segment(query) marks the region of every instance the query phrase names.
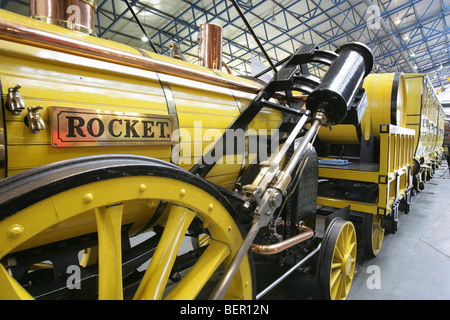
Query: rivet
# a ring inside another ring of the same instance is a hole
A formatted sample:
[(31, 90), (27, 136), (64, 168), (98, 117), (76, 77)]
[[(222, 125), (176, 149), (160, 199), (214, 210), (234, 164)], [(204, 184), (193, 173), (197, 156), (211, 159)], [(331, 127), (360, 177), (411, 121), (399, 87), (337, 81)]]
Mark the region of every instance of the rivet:
[(229, 226), (228, 229), (228, 231), (231, 231), (231, 226)]
[(94, 197), (93, 196), (91, 193), (87, 193), (89, 194), (85, 194), (83, 197), (83, 201), (86, 203), (90, 203), (92, 202)]
[(214, 207), (215, 206), (211, 203), (210, 205), (209, 203), (209, 209), (208, 207), (209, 211), (212, 211)]
[(8, 229), (8, 237), (12, 239), (15, 239), (21, 236), (21, 235), (24, 231), (24, 229), (21, 225), (17, 224), (13, 225)]
[(146, 185), (145, 184), (141, 184), (139, 187), (139, 192), (141, 192), (141, 193), (145, 191), (146, 189)]
[(180, 196), (183, 197), (184, 197), (185, 193), (186, 195), (186, 190), (185, 189), (181, 189), (180, 192)]

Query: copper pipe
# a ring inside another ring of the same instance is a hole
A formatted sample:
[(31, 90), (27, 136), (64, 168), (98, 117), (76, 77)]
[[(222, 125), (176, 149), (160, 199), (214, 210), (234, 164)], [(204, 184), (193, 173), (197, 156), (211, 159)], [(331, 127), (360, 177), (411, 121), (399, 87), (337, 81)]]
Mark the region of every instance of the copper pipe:
[(256, 94), (262, 89), (261, 85), (244, 82), (237, 78), (224, 77), (207, 69), (196, 68), (183, 64), (177, 64), (168, 61), (155, 59), (150, 56), (142, 56), (132, 53), (108, 47), (100, 44), (87, 42), (74, 38), (6, 20), (0, 20), (0, 39), (34, 46), (46, 49), (55, 50), (65, 53), (74, 54), (89, 58), (160, 73), (179, 77), (246, 92)]
[(198, 40), (199, 44), (199, 65), (204, 67), (217, 70), (221, 70), (222, 66), (222, 27), (212, 24), (201, 24), (199, 34)]
[(278, 253), (283, 251), (306, 240), (311, 239), (314, 235), (314, 231), (310, 228), (303, 226), (301, 226), (302, 232), (297, 235), (277, 243), (269, 245), (252, 244), (251, 247), (253, 253), (264, 255), (270, 255)]
[[(160, 73), (197, 81), (254, 94), (258, 94), (263, 88), (260, 84), (241, 81), (240, 78), (224, 77), (217, 73), (204, 68), (204, 70), (153, 58), (149, 55), (143, 56), (94, 43), (88, 42), (74, 38), (25, 25), (11, 21), (0, 19), (0, 39), (33, 46), (45, 49), (56, 50), (64, 53), (75, 54), (85, 57), (98, 60)], [(307, 95), (297, 96), (293, 100), (302, 101), (306, 101)], [(274, 97), (279, 98), (284, 98), (284, 95), (280, 93), (275, 93)]]

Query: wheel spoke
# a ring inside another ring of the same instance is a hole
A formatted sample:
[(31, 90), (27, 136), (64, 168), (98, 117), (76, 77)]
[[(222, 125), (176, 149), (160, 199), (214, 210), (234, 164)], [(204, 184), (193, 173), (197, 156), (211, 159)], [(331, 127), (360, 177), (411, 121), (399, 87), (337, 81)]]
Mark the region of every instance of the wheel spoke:
[(374, 216), (376, 217), (373, 217), (372, 226), (372, 233), (371, 237), (372, 241), (372, 249), (375, 256), (378, 255), (379, 252), (381, 248), (384, 236), (384, 230), (381, 226), (381, 220), (378, 216)]
[(207, 249), (193, 267), (186, 275), (169, 294), (165, 299), (182, 300), (186, 300), (195, 299), (197, 295), (217, 268), (230, 253), (229, 247), (223, 243), (212, 240)]
[(344, 236), (343, 240), (345, 243), (345, 254), (349, 254), (351, 251), (352, 245), (352, 241), (353, 241), (350, 227), (347, 224), (344, 228), (345, 234), (345, 238)]
[(373, 232), (373, 238), (372, 236), (373, 240), (372, 238), (373, 247), (375, 250), (379, 249), (380, 245), (379, 247), (380, 235), (379, 231), (376, 227)]
[(344, 226), (339, 237), (340, 241), (342, 244), (342, 251), (344, 255), (347, 254), (348, 250), (347, 250), (349, 242), (348, 231), (348, 229), (345, 224)]
[(348, 249), (346, 253), (351, 255), (354, 258), (352, 254), (352, 253), (355, 249), (357, 244), (356, 243), (355, 241), (351, 241), (349, 244), (349, 245)]
[(337, 259), (341, 261), (343, 261), (345, 252), (341, 251), (343, 247), (339, 248), (339, 242), (337, 242), (335, 248), (333, 259)]
[(341, 281), (342, 273), (340, 269), (335, 271), (334, 271), (331, 276), (330, 283), (330, 291), (332, 299), (335, 299), (336, 296), (339, 292), (341, 284)]
[(332, 288), (340, 281), (338, 281), (340, 277), (342, 272), (341, 273), (341, 268), (339, 265), (339, 268), (335, 270), (332, 271), (330, 277), (330, 287)]
[(15, 300), (19, 299), (28, 300), (32, 300), (33, 298), (15, 279), (10, 276), (1, 263), (0, 266), (0, 289), (1, 287), (0, 296), (1, 300)]
[(122, 221), (123, 205), (115, 205), (115, 206), (96, 208), (95, 211), (97, 225), (99, 250), (98, 254), (99, 268), (99, 299), (105, 299), (109, 300), (118, 299), (123, 299), (122, 272), (121, 236), (121, 225)]
[(94, 247), (88, 248), (83, 250), (83, 254), (80, 263), (80, 265), (85, 268), (92, 265), (98, 261), (98, 247), (96, 246)]
[(340, 261), (336, 261), (332, 263), (331, 268), (334, 269), (338, 268), (342, 268), (342, 262)]
[(346, 295), (347, 283), (347, 274), (346, 276), (343, 272), (341, 278), (340, 293), (340, 294), (338, 298), (341, 300), (346, 298), (347, 294)]
[(172, 206), (162, 235), (157, 248), (152, 258), (139, 287), (135, 295), (134, 299), (161, 299), (163, 293), (174, 262), (181, 244), (183, 238), (190, 224), (195, 217), (195, 213), (186, 208), (176, 206)]
[[(135, 296), (136, 299), (159, 299), (169, 293), (169, 298), (184, 299), (198, 297), (215, 277), (215, 272), (231, 259), (230, 254), (238, 250), (242, 236), (236, 222), (219, 200), (220, 193), (203, 185), (198, 179), (184, 171), (174, 169), (173, 173), (182, 178), (176, 179), (158, 176), (162, 166), (159, 162), (155, 167), (149, 165), (142, 176), (130, 163), (131, 175), (101, 179), (95, 178), (79, 185), (78, 180), (70, 176), (64, 180), (69, 186), (73, 180), (77, 186), (60, 190), (41, 185), (47, 196), (44, 200), (34, 202), (29, 206), (0, 222), (0, 259), (16, 251), (29, 250), (68, 239), (80, 239), (80, 246), (74, 242), (73, 257), (78, 258), (80, 248), (88, 247), (81, 261), (58, 260), (59, 256), (49, 251), (48, 259), (63, 268), (63, 263), (79, 263), (97, 274), (98, 288), (83, 287), (83, 294), (95, 294), (100, 299), (120, 299), (125, 296), (123, 280), (122, 257), (125, 251), (123, 243), (142, 229), (148, 230), (149, 211), (155, 208), (154, 202), (167, 202), (167, 210), (159, 216), (157, 223), (163, 224), (164, 230), (159, 236), (158, 246), (151, 246), (152, 259)], [(35, 272), (31, 282), (20, 272), (25, 265), (14, 265), (6, 267), (0, 264), (0, 299), (33, 299), (27, 290), (42, 298), (52, 298), (54, 290), (58, 284), (54, 284), (49, 272)], [(169, 276), (173, 270), (182, 241), (190, 224), (196, 216), (203, 222), (210, 239), (210, 246), (204, 248), (202, 256), (195, 260), (191, 270), (185, 269), (182, 280), (170, 287), (172, 294), (167, 286)], [(241, 265), (229, 289), (235, 298), (248, 299), (252, 297), (252, 272), (250, 262), (246, 258)], [(129, 257), (145, 258), (139, 246), (130, 246)], [(89, 236), (96, 232), (98, 236), (98, 244)], [(102, 163), (97, 172), (103, 177), (104, 170)], [(129, 268), (139, 268), (140, 260)], [(130, 226), (127, 230), (130, 234), (124, 234), (124, 226)], [(21, 286), (22, 281), (27, 281), (27, 288)], [(83, 235), (89, 235), (86, 243)], [(48, 172), (48, 179), (54, 179)], [(62, 251), (69, 253), (65, 246)], [(92, 169), (90, 162), (87, 168)]]
[(323, 268), (323, 272), (319, 274), (319, 282), (321, 286), (321, 293), (323, 298), (330, 299), (346, 299), (351, 286), (356, 260), (357, 241), (354, 226), (350, 221), (339, 220), (332, 225), (325, 238), (324, 249), (333, 247), (333, 250), (326, 250), (321, 258), (321, 263), (320, 268)]

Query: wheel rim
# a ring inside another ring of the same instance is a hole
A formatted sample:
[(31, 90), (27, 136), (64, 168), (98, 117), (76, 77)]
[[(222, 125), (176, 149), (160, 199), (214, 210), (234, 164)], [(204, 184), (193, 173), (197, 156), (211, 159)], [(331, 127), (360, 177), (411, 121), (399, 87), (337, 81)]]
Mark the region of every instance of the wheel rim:
[(347, 298), (353, 278), (356, 262), (357, 242), (355, 229), (353, 223), (338, 218), (330, 224), (326, 235), (323, 244), (319, 268), (319, 284), (321, 291), (322, 297), (326, 299), (337, 300), (343, 300)]
[(351, 222), (347, 221), (342, 227), (336, 240), (333, 255), (333, 261), (330, 273), (330, 291), (331, 299), (336, 300), (346, 299), (349, 292), (353, 277), (356, 261), (356, 235), (354, 227)]
[[(78, 219), (86, 219), (95, 222), (96, 230), (86, 230), (86, 232), (98, 232), (98, 299), (123, 299), (121, 255), (121, 227), (136, 218), (136, 212), (130, 212), (129, 208), (145, 202), (166, 201), (171, 204), (170, 210), (159, 219), (165, 227), (158, 245), (133, 299), (194, 299), (220, 265), (228, 266), (243, 239), (238, 228), (230, 214), (217, 199), (204, 190), (186, 182), (169, 178), (150, 176), (136, 176), (110, 179), (86, 184), (48, 197), (16, 213), (0, 222), (0, 244), (0, 259), (15, 251), (26, 247), (33, 243), (44, 243), (55, 235), (59, 236)], [(190, 224), (194, 218), (200, 218), (211, 237), (210, 243), (199, 259), (183, 278), (169, 293), (165, 292), (167, 281), (182, 241)], [(248, 259), (246, 258), (233, 281), (225, 298), (250, 299), (252, 295), (251, 273)], [(8, 272), (3, 265), (0, 265), (0, 299), (26, 299), (32, 297)]]
[(372, 240), (372, 251), (374, 256), (378, 255), (381, 249), (384, 237), (385, 229), (381, 227), (381, 222), (382, 220), (380, 216), (374, 216), (373, 219), (372, 228), (372, 232), (371, 236)]
[(382, 217), (378, 215), (366, 214), (363, 219), (363, 240), (365, 253), (367, 258), (373, 258), (377, 256), (381, 250), (382, 245), (384, 238), (385, 230), (382, 226)]

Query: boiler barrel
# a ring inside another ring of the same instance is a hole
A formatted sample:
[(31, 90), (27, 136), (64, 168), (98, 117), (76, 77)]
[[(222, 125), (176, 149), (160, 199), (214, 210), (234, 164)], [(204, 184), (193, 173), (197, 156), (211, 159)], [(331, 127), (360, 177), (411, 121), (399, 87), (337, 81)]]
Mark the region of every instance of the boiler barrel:
[[(188, 171), (218, 139), (255, 96), (251, 91), (261, 87), (256, 82), (231, 75), (124, 45), (0, 10), (0, 85), (2, 93), (2, 101), (16, 101), (8, 97), (20, 94), (26, 107), (37, 111), (31, 113), (26, 110), (13, 112), (4, 108), (0, 122), (0, 179), (40, 166), (58, 161), (92, 155), (107, 154), (132, 154), (156, 158), (177, 164)], [(232, 188), (238, 176), (254, 159), (257, 154), (252, 145), (253, 139), (272, 134), (280, 124), (282, 117), (280, 112), (266, 108), (241, 132), (236, 132), (236, 140), (240, 141), (208, 175), (207, 179), (226, 188)], [(38, 117), (45, 127), (37, 132), (30, 129), (30, 120)], [(16, 36), (27, 32), (41, 36), (35, 38)]]
[(368, 105), (359, 126), (355, 126), (350, 124), (343, 124), (335, 126), (331, 128), (322, 128), (319, 132), (319, 138), (323, 143), (342, 144), (359, 144), (362, 138), (367, 140), (372, 136), (379, 138), (381, 124), (392, 124), (398, 126), (405, 127), (406, 123), (406, 83), (403, 74), (397, 73), (389, 73), (385, 74), (371, 74), (367, 76), (362, 87), (367, 91)]

